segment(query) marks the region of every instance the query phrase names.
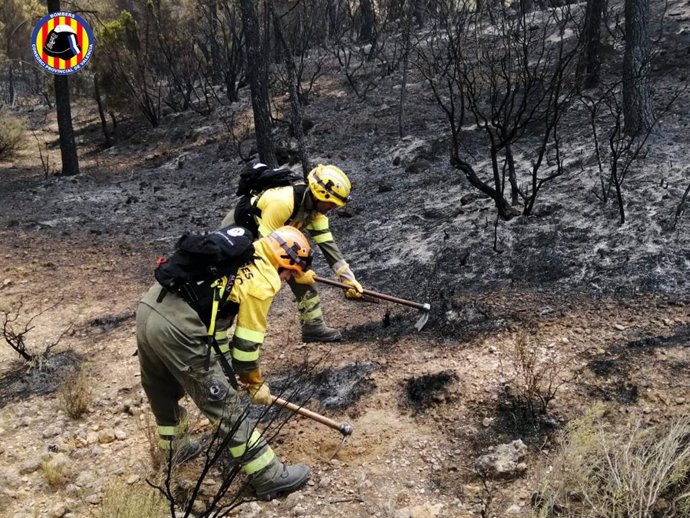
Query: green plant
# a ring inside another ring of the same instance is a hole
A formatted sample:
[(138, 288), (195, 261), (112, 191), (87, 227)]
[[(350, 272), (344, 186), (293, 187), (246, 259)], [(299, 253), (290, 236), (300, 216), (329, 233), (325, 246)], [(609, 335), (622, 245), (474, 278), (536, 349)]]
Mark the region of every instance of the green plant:
[(59, 396), (63, 410), (73, 419), (79, 419), (88, 409), (88, 407), (92, 400), (92, 393), (90, 383), (86, 371), (80, 367), (66, 374), (62, 383), (59, 389)]
[(105, 492), (100, 511), (99, 517), (104, 518), (145, 518), (165, 516), (169, 513), (169, 504), (159, 491), (148, 486), (142, 485), (130, 485), (118, 480), (110, 485)]
[(24, 122), (20, 119), (14, 116), (5, 109), (0, 106), (0, 158), (5, 158), (11, 156), (18, 148), (20, 144), (25, 128)]
[(639, 421), (620, 431), (606, 429), (601, 423), (602, 409), (595, 409), (586, 416), (571, 423), (564, 432), (561, 449), (551, 463), (548, 473), (544, 473), (542, 489), (534, 497), (535, 508), (533, 516), (546, 518), (553, 515), (606, 518), (661, 516), (668, 518), (686, 516), (690, 506), (690, 418), (686, 416), (653, 426), (645, 426)]

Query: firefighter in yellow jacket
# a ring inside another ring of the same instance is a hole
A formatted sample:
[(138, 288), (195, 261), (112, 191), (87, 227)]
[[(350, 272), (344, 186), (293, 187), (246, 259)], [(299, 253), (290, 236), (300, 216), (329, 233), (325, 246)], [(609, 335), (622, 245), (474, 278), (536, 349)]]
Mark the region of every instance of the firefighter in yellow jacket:
[[(248, 199), (246, 204), (241, 202), (225, 216), (221, 226), (238, 224), (251, 229), (252, 223), (261, 238), (283, 225), (290, 225), (307, 231), (323, 253), (326, 260), (338, 279), (352, 287), (344, 293), (349, 298), (360, 298), (363, 290), (336, 243), (330, 230), (327, 212), (347, 204), (352, 185), (342, 170), (332, 165), (318, 165), (308, 174), (306, 186), (302, 183), (268, 189)], [(314, 272), (310, 271), (305, 275), (287, 281), (297, 299), (303, 342), (329, 342), (342, 340), (340, 330), (326, 326), (322, 312), (319, 295), (314, 286)], [(269, 169), (265, 164), (255, 164), (254, 169)]]
[[(237, 391), (221, 368), (219, 356), (214, 354), (209, 364), (207, 357), (207, 335), (215, 329), (215, 336), (225, 357), (230, 353), (233, 369), (255, 404), (272, 404), (270, 389), (263, 380), (259, 366), (260, 349), (267, 329), (267, 315), (273, 299), (281, 287), (281, 281), (308, 271), (314, 254), (306, 236), (293, 227), (280, 227), (254, 243), (255, 252), (254, 259), (239, 269), (234, 283), (229, 291), (224, 288), (228, 278), (220, 278), (218, 290), (219, 309), (211, 315), (209, 324), (177, 293), (167, 291), (157, 281), (139, 303), (136, 316), (138, 350), (142, 383), (156, 420), (161, 449), (173, 449), (178, 460), (185, 460), (198, 454), (202, 447), (184, 433), (186, 411), (177, 403), (186, 393), (212, 422), (219, 424), (226, 433), (231, 431), (230, 453), (242, 466), (259, 498), (267, 500), (296, 490), (308, 480), (310, 471), (306, 464), (287, 465), (282, 463), (253, 424), (244, 419)], [(236, 316), (234, 336), (229, 341), (227, 332)]]

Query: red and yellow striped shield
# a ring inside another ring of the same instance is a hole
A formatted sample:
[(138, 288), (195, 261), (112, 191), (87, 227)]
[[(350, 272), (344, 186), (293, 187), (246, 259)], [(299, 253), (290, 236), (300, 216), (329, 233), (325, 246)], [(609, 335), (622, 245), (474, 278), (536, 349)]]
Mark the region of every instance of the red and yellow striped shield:
[(74, 73), (82, 69), (88, 62), (93, 54), (94, 46), (94, 40), (92, 30), (86, 21), (76, 14), (67, 12), (56, 12), (42, 18), (33, 30), (31, 42), (34, 57), (43, 70), (52, 74), (66, 75)]

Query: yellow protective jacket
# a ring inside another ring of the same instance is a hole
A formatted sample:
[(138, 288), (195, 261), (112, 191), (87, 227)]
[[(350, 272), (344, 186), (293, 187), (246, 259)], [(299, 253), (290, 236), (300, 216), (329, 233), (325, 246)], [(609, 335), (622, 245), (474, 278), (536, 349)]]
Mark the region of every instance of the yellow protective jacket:
[(281, 287), (281, 281), (275, 265), (271, 263), (272, 256), (268, 251), (267, 244), (262, 240), (255, 242), (256, 258), (252, 263), (239, 269), (232, 289), (229, 296), (230, 301), (239, 304), (239, 309), (237, 314), (231, 352), (233, 367), (238, 375), (259, 368), (260, 348), (264, 341), (267, 328), (267, 315), (274, 297), (279, 291)]
[[(223, 293), (222, 298), (238, 305), (236, 316), (234, 310), (216, 319), (215, 326), (215, 337), (223, 353), (231, 352), (233, 368), (237, 374), (243, 374), (259, 368), (260, 347), (263, 343), (267, 328), (267, 315), (273, 299), (281, 287), (281, 279), (264, 242), (260, 240), (254, 243), (256, 253), (254, 261), (238, 271), (236, 280), (229, 294)], [(207, 327), (194, 309), (177, 294), (169, 292), (161, 300), (159, 296), (163, 287), (157, 282), (142, 299), (142, 303), (147, 305), (166, 319), (183, 335), (179, 341), (183, 344), (190, 340), (205, 343), (208, 332)], [(234, 336), (230, 345), (227, 333), (235, 320)]]
[(330, 267), (339, 262), (344, 262), (344, 257), (334, 240), (333, 236), (329, 229), (329, 222), (327, 216), (316, 211), (306, 209), (308, 190), (306, 190), (301, 203), (293, 218), (289, 219), (294, 210), (295, 199), (293, 186), (271, 188), (251, 199), (251, 204), (261, 210), (261, 216), (256, 217), (260, 237), (264, 237), (281, 226), (290, 225), (307, 231), (321, 250)]

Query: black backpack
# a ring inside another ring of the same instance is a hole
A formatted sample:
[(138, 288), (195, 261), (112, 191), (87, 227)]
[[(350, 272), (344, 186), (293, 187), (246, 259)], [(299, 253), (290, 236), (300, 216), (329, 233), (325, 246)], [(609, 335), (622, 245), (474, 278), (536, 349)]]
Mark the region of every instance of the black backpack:
[(231, 287), (238, 269), (252, 260), (254, 255), (253, 236), (247, 229), (237, 226), (228, 226), (207, 234), (184, 234), (176, 243), (174, 253), (166, 258), (159, 259), (154, 274), (155, 278), (164, 287), (157, 301), (162, 301), (168, 291), (176, 293), (198, 312), (202, 320), (207, 326), (210, 322), (214, 291), (211, 285), (217, 280), (225, 276), (229, 277), (227, 286)]
[(268, 165), (259, 163), (252, 168), (241, 173), (239, 185), (236, 194), (241, 197), (234, 211), (235, 223), (248, 229), (258, 236), (258, 227), (254, 216), (261, 217), (261, 210), (251, 203), (253, 197), (271, 188), (287, 186), (293, 186), (294, 192), (294, 209), (285, 225), (294, 218), (299, 210), (307, 188), (302, 177), (289, 169), (284, 167), (272, 170)]
[(236, 196), (249, 196), (257, 194), (271, 188), (292, 185), (297, 182), (303, 180), (300, 176), (284, 166), (277, 169), (272, 169), (265, 164), (258, 163), (252, 168), (241, 173)]

